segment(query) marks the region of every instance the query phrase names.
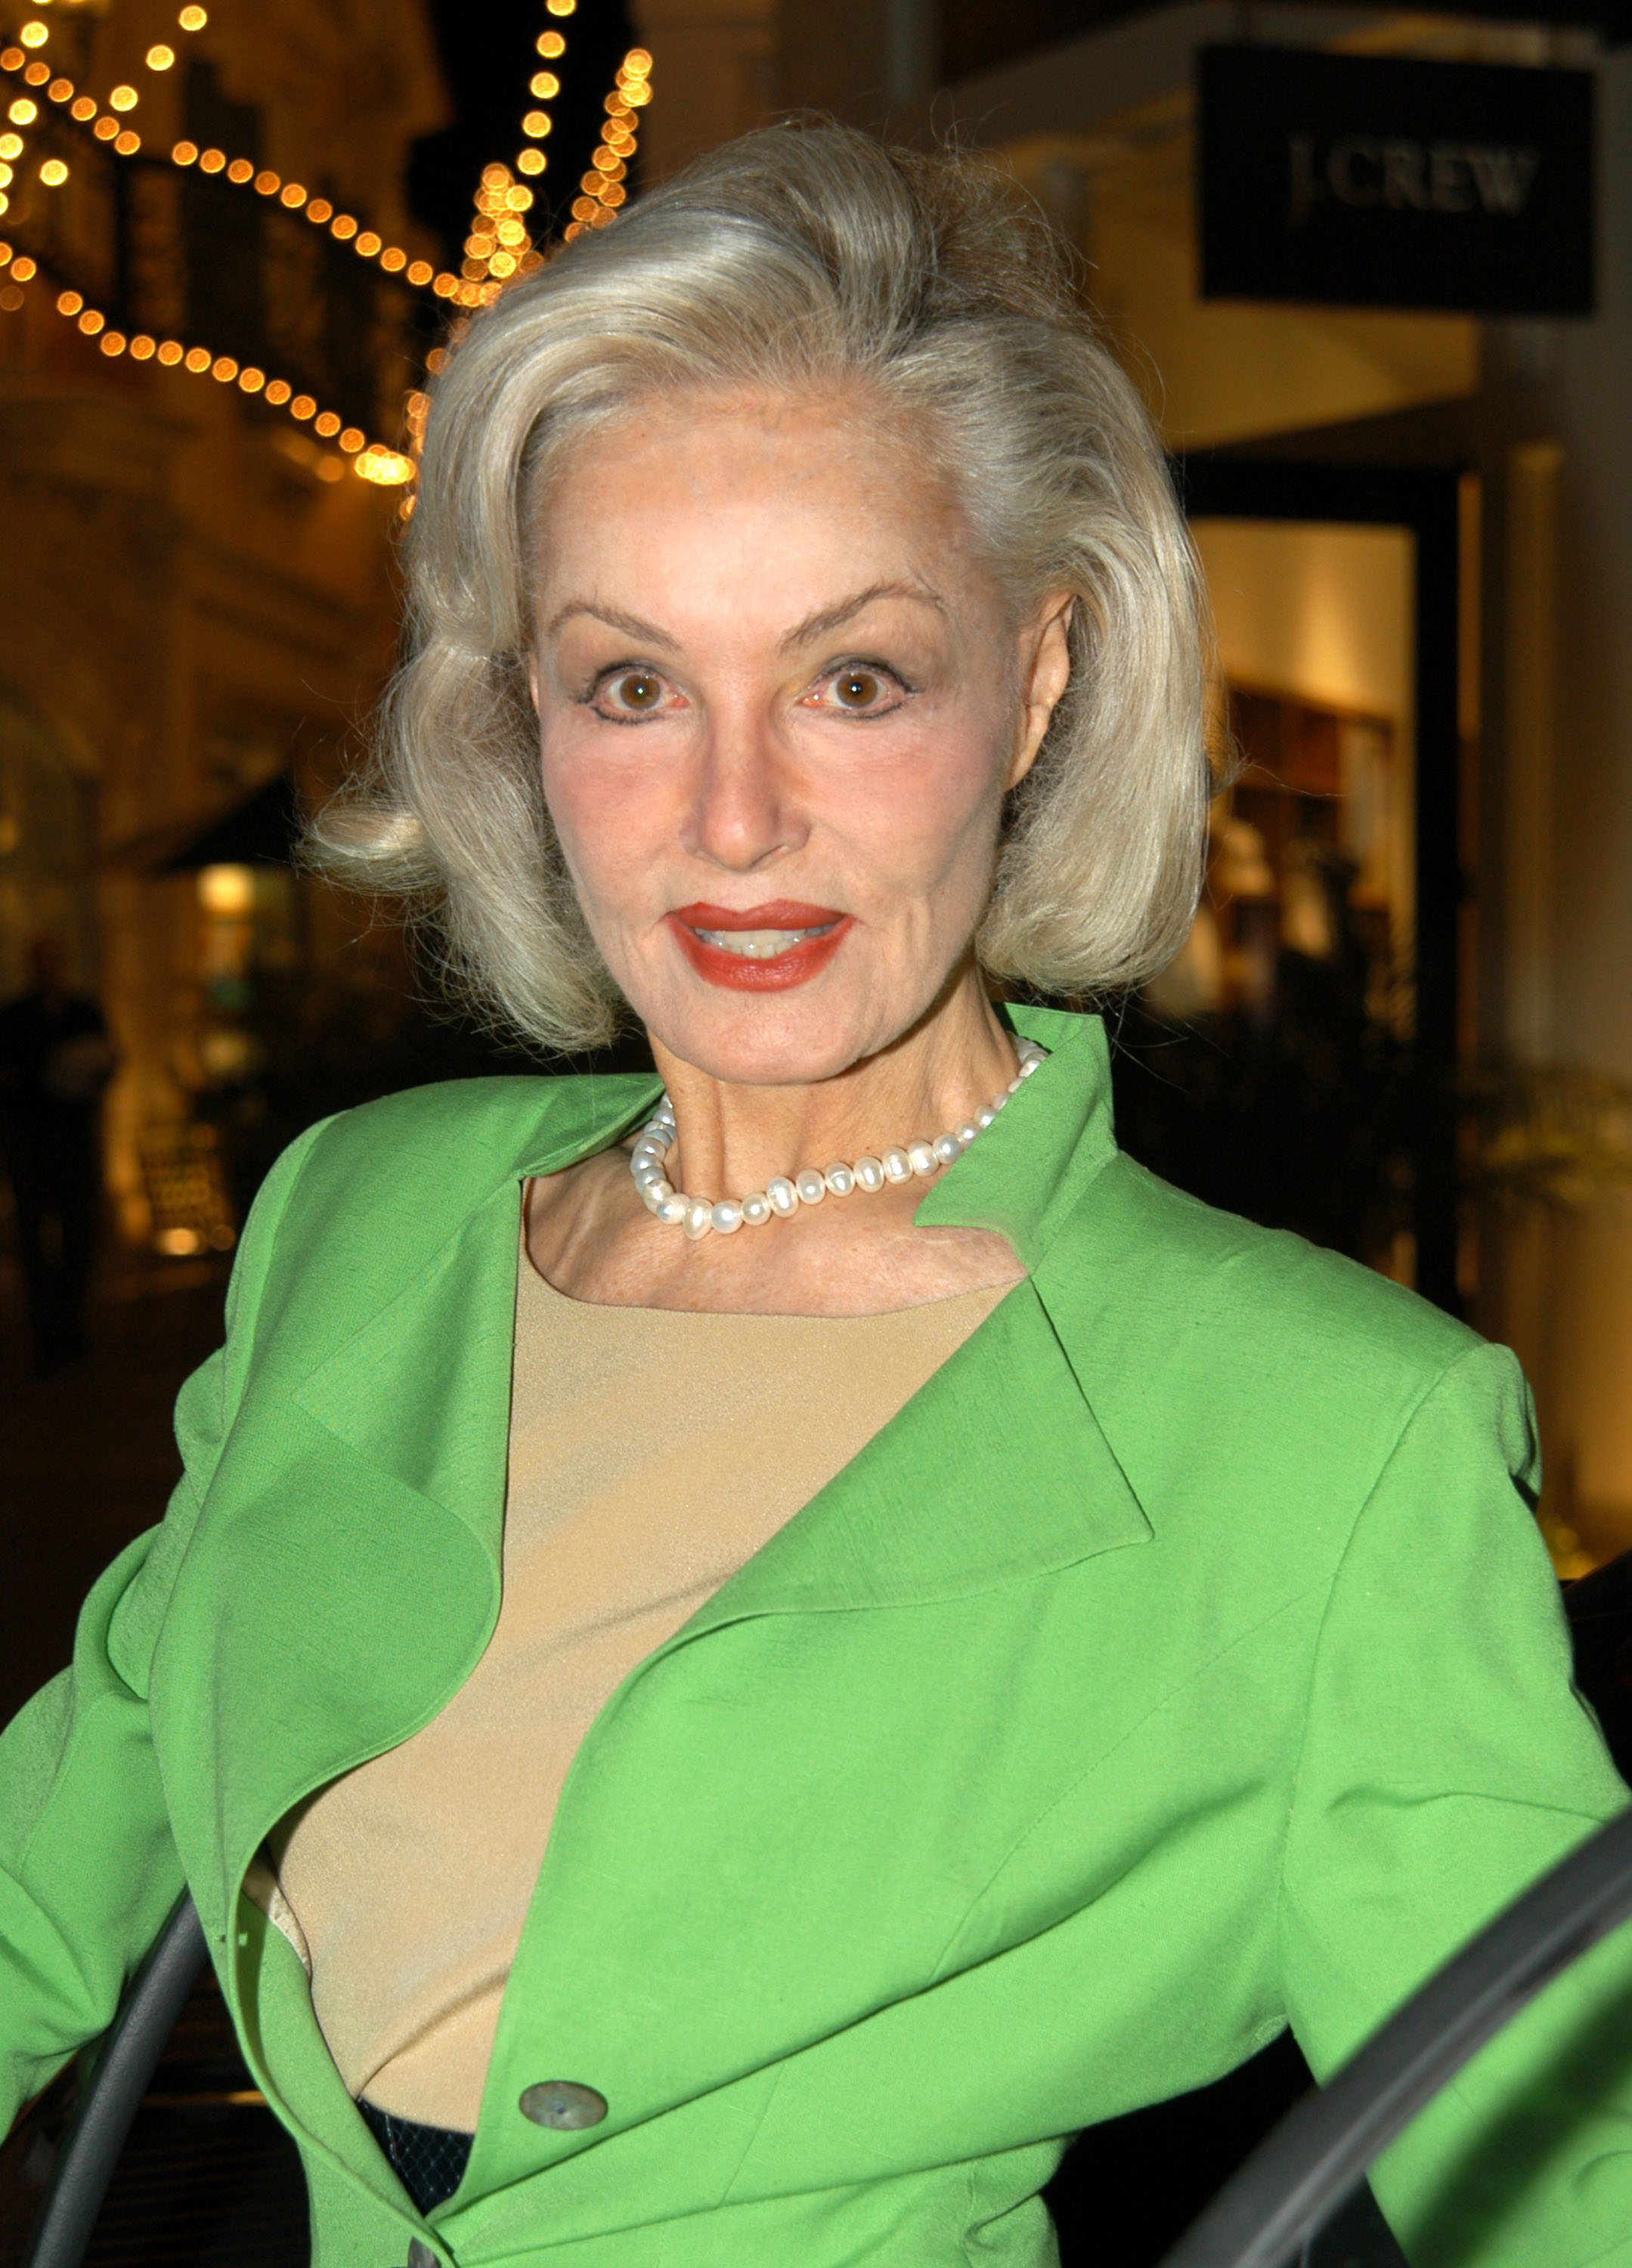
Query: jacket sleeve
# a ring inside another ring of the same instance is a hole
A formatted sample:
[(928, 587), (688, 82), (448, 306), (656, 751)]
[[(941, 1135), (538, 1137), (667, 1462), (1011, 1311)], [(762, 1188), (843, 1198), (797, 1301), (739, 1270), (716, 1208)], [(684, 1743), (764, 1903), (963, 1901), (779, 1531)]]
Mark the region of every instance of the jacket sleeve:
[(145, 1690), (153, 1641), (237, 1402), (276, 1225), (318, 1126), (284, 1152), (256, 1199), (239, 1248), (227, 1298), (227, 1343), (185, 1382), (176, 1407), (176, 1432), (185, 1467), (163, 1522), (132, 1543), (94, 1586), (79, 1617), (72, 1664), (33, 1698), (0, 1735), (0, 2132), (77, 2050), (108, 2027), (127, 1980), (158, 1933), (183, 1882), (150, 1733)]
[[(1628, 1799), (1590, 1714), (1571, 1687), (1568, 1635), (1553, 1574), (1532, 1514), (1537, 1471), (1533, 1416), (1521, 1374), (1505, 1350), (1478, 1345), (1444, 1372), (1401, 1432), (1355, 1527), (1331, 1593), (1318, 1646), (1288, 1834), (1281, 1909), (1282, 1978), (1291, 2023), (1318, 2076), (1324, 2078), (1465, 1940)], [(1555, 1984), (1478, 2055), (1382, 2157), (1371, 2177), (1379, 2201), (1414, 2268), (1579, 2268), (1590, 2261), (1632, 2268), (1632, 1929), (1622, 1928)]]

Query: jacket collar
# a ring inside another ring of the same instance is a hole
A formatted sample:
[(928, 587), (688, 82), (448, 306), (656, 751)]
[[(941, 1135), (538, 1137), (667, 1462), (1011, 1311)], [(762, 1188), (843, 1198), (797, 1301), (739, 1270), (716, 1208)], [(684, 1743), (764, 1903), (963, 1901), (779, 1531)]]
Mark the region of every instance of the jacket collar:
[[(1017, 1028), (1050, 1049), (1049, 1058), (918, 1207), (921, 1223), (989, 1227), (1007, 1236), (1032, 1274), (891, 1423), (727, 1588), (734, 1611), (908, 1602), (987, 1587), (1149, 1533), (1143, 1513), (1095, 1417), (1072, 1352), (1062, 1342), (1051, 1256), (1114, 1151), (1107, 1046), (1099, 1020), (1023, 1005), (1007, 1011)], [(496, 1567), (502, 1541), (521, 1181), (570, 1164), (615, 1140), (648, 1109), (658, 1089), (651, 1076), (551, 1081), (544, 1111), (496, 1162), (484, 1194), (358, 1331), (304, 1381), (296, 1400), (330, 1432), (471, 1529)], [(995, 1454), (1025, 1498), (1024, 1512), (998, 1510), (989, 1483)]]

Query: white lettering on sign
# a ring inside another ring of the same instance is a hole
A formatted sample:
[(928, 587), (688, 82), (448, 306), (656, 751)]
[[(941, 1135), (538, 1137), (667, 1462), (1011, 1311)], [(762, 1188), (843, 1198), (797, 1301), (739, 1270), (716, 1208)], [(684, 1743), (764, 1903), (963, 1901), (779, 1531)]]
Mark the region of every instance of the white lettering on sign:
[(1290, 138), (1290, 227), (1304, 225), (1316, 204), (1329, 199), (1352, 208), (1378, 207), (1449, 213), (1478, 212), (1515, 218), (1524, 210), (1542, 161), (1540, 150), (1445, 142), (1425, 144), (1408, 138), (1356, 135), (1339, 137), (1324, 146), (1312, 132), (1296, 132)]

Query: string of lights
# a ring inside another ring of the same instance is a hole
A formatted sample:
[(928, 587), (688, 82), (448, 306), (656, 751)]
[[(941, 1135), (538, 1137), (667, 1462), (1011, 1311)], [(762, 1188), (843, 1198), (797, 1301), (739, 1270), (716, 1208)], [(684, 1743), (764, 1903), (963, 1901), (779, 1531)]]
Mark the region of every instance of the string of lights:
[[(551, 132), (551, 116), (540, 106), (526, 112), (514, 171), (496, 162), (484, 168), (460, 276), (439, 272), (296, 183), (242, 157), (181, 139), (170, 151), (171, 163), (245, 186), (305, 217), (405, 283), (471, 310), (489, 303), (510, 279), (540, 266), (543, 258), (521, 216), (533, 208), (533, 192), (515, 173), (536, 177), (547, 169), (548, 155), (537, 144)], [(108, 356), (206, 375), (280, 409), (351, 458), (354, 471), (379, 486), (407, 486), (415, 479), (429, 397), (415, 390), (404, 404), (411, 454), (374, 440), (281, 377), (182, 340), (122, 331), (75, 289), (55, 296), (55, 310)], [(564, 235), (608, 225), (627, 196), (626, 177), (636, 150), (636, 114), (651, 99), (651, 55), (636, 48), (625, 55), (606, 103), (606, 122)], [(123, 84), (110, 91), (107, 110), (49, 66), (39, 51), (49, 42), (50, 26), (37, 17), (21, 26), (15, 43), (0, 48), (0, 70), (18, 74), (120, 157), (136, 155), (142, 137), (120, 121), (139, 104), (139, 90)], [(0, 215), (8, 210), (13, 166), (26, 150), (26, 133), (41, 115), (33, 97), (13, 99), (0, 141)], [(0, 240), (0, 310), (13, 311), (40, 272), (36, 259)], [(528, 90), (539, 106), (560, 94), (559, 76), (547, 69), (533, 75)], [(548, 63), (565, 54), (565, 35), (552, 27), (538, 35), (536, 51)], [(38, 169), (44, 187), (59, 188), (70, 175), (67, 162), (53, 156)], [(165, 72), (177, 61), (174, 48), (158, 41), (143, 57), (150, 71)], [(186, 5), (176, 18), (182, 32), (197, 32), (209, 21), (203, 6)], [(548, 13), (561, 19), (575, 12), (577, 0), (545, 0)], [(428, 359), (433, 373), (446, 358), (439, 348)], [(412, 494), (403, 498), (403, 517), (412, 510)]]
[(585, 228), (606, 226), (627, 197), (626, 178), (636, 148), (636, 114), (651, 99), (652, 57), (638, 47), (627, 52), (617, 73), (614, 91), (605, 99), (606, 117), (599, 144), (580, 181), (580, 194), (573, 202), (564, 236), (570, 240)]

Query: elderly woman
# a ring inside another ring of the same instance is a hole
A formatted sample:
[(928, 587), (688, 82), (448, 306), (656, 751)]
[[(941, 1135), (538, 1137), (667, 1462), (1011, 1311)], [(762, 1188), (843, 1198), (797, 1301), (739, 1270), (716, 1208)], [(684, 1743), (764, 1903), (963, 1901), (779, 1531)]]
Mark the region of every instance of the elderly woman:
[[(414, 636), (371, 783), (320, 824), (323, 853), (354, 880), (434, 897), (453, 968), (540, 1046), (597, 1042), (629, 1011), (647, 1029), (659, 1076), (498, 1079), (410, 1093), (309, 1130), (262, 1190), (236, 1264), (226, 1343), (181, 1396), (186, 1473), (165, 1525), (125, 1553), (87, 1603), (74, 1665), (5, 1734), (0, 1892), (4, 2117), (99, 2029), (182, 1883), (195, 1895), (250, 2066), (304, 2154), (322, 2268), (520, 2263), (562, 2268), (937, 2268), (1055, 2258), (1041, 2191), (1073, 2131), (1219, 2076), (1289, 2026), (1324, 2072), (1476, 1926), (1626, 1797), (1570, 1683), (1557, 1599), (1533, 1521), (1534, 1431), (1512, 1359), (1376, 1276), (1188, 1201), (1116, 1153), (1098, 1020), (995, 1003), (993, 986), (1103, 994), (1160, 966), (1191, 918), (1208, 792), (1197, 577), (1155, 438), (1039, 228), (981, 173), (821, 128), (750, 136), (563, 254), (474, 322), (437, 385), (409, 555)], [(1583, 2028), (1614, 1948), (1492, 2049), (1385, 2161), (1378, 2188), (1413, 2259), (1536, 2267), (1628, 2256), (1629, 2053)]]

